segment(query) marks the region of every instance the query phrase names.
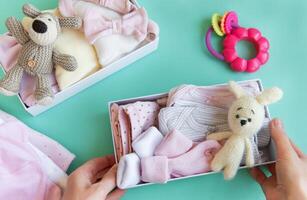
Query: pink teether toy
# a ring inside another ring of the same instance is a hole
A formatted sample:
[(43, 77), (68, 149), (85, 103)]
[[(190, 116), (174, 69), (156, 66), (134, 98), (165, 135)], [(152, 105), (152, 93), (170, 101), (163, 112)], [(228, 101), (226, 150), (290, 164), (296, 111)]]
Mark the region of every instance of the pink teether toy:
[[(268, 61), (269, 57), (268, 48), (269, 50), (269, 43), (267, 39), (263, 37), (260, 31), (254, 28), (248, 28), (239, 27), (238, 20), (237, 16), (235, 12), (232, 11), (225, 14), (223, 23), (221, 25), (226, 34), (226, 36), (223, 42), (223, 49), (222, 54), (213, 49), (211, 42), (211, 37), (213, 30), (211, 26), (206, 33), (205, 42), (207, 47), (210, 53), (217, 58), (231, 64), (230, 65), (234, 71), (242, 72), (246, 71), (251, 73), (256, 71), (264, 64)], [(240, 40), (245, 40), (253, 43), (257, 51), (256, 57), (248, 60), (239, 57), (236, 51), (236, 45)]]

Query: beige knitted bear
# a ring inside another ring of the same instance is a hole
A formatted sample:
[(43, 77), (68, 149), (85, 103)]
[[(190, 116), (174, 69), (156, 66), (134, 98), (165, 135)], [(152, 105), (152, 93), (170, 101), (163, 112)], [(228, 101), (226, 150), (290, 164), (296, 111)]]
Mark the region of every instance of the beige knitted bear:
[(250, 140), (261, 128), (265, 117), (265, 106), (275, 102), (281, 99), (283, 94), (281, 90), (275, 87), (271, 89), (264, 90), (262, 93), (255, 97), (249, 96), (239, 85), (232, 81), (229, 83), (230, 89), (235, 95), (237, 99), (232, 104), (228, 112), (228, 121), (231, 132), (221, 132), (210, 134), (207, 139), (219, 140), (228, 139), (222, 149), (217, 153), (212, 161), (211, 165), (212, 171), (217, 171), (224, 170), (224, 179), (230, 179), (234, 177), (245, 152), (246, 155), (246, 164), (249, 168), (254, 165), (253, 149)]
[(38, 104), (45, 105), (52, 103), (53, 97), (53, 93), (51, 89), (51, 85), (48, 75), (52, 73), (53, 68), (55, 64), (60, 66), (69, 71), (74, 71), (77, 67), (77, 63), (75, 58), (69, 55), (61, 54), (54, 50), (54, 44), (61, 31), (61, 28), (73, 28), (77, 29), (81, 27), (82, 21), (80, 18), (70, 17), (72, 18), (59, 18), (51, 13), (43, 13), (33, 6), (29, 4), (25, 4), (23, 7), (24, 14), (32, 18), (28, 31), (23, 28), (22, 23), (13, 17), (7, 18), (6, 25), (9, 31), (22, 46), (17, 63), (5, 76), (0, 82), (0, 93), (10, 96), (19, 93), (20, 83), (24, 72), (37, 78), (37, 82), (35, 96)]

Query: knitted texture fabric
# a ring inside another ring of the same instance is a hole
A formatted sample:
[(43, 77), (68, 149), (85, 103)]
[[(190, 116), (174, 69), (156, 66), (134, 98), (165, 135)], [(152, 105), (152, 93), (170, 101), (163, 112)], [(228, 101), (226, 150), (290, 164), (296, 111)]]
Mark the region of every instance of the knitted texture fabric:
[(18, 57), (17, 63), (5, 76), (0, 82), (0, 92), (6, 95), (11, 95), (16, 94), (19, 90), (21, 80), (24, 72), (32, 76), (37, 77), (37, 85), (35, 95), (35, 97), (39, 104), (43, 104), (43, 105), (51, 103), (53, 96), (51, 85), (48, 75), (52, 73), (54, 64), (61, 65), (65, 70), (72, 71), (77, 68), (77, 63), (74, 57), (56, 52), (53, 50), (55, 42), (61, 30), (61, 27), (68, 28), (79, 28), (81, 25), (81, 19), (72, 17), (68, 18), (59, 18), (50, 13), (42, 13), (32, 5), (27, 4), (23, 6), (23, 10), (26, 15), (33, 18), (30, 29), (26, 32), (21, 22), (13, 17), (7, 18), (6, 25), (9, 31), (22, 46), (21, 50)]

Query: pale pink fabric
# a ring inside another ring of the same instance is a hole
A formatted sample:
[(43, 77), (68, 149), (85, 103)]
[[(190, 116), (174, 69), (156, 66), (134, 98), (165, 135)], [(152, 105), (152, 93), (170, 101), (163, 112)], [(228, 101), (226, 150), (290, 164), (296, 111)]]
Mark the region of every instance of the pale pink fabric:
[(105, 18), (103, 14), (96, 12), (91, 9), (89, 9), (85, 15), (84, 20), (84, 31), (85, 35), (92, 45), (96, 40), (102, 37), (114, 34), (130, 35), (134, 37), (137, 41), (144, 41), (147, 36), (148, 18), (146, 10), (144, 8), (140, 8), (135, 10), (130, 13), (123, 15), (120, 19), (112, 20)]
[[(52, 196), (55, 190), (60, 192), (60, 188), (50, 180), (47, 174), (44, 170), (45, 168), (39, 156), (32, 146), (33, 135), (38, 134), (19, 121), (5, 113), (1, 112), (0, 119), (1, 119), (0, 128), (0, 199), (13, 200), (17, 200), (21, 199), (26, 200), (36, 200), (55, 199), (59, 199), (60, 195)], [(66, 163), (65, 159), (69, 157), (68, 154), (62, 161)], [(54, 150), (58, 153), (59, 148)], [(62, 168), (67, 168), (67, 166), (62, 166)], [(66, 151), (60, 153), (66, 154)], [(56, 160), (59, 162), (62, 160), (58, 159)], [(37, 143), (39, 141), (34, 139)], [(46, 141), (46, 139), (41, 141)]]
[[(132, 11), (137, 7), (133, 4), (132, 4), (130, 0), (82, 0), (85, 1), (90, 2), (96, 4), (110, 9), (120, 13), (123, 14), (124, 14), (128, 13)], [(66, 17), (70, 17), (75, 15), (73, 6), (75, 2), (79, 1), (81, 0), (59, 0), (59, 9), (62, 15)]]
[(111, 118), (114, 140), (117, 157), (117, 161), (122, 156), (132, 152), (131, 144), (134, 139), (145, 131), (150, 127), (156, 125), (157, 121), (157, 117), (160, 109), (159, 105), (155, 102), (136, 102), (130, 104), (118, 106), (117, 104), (112, 104), (111, 109)]
[[(71, 163), (74, 159), (76, 155), (73, 154), (60, 144), (54, 140), (48, 137), (43, 134), (36, 131), (28, 127), (13, 116), (6, 113), (0, 110), (0, 119), (5, 121), (6, 122), (14, 123), (15, 124), (19, 126), (23, 126), (27, 130), (28, 138), (29, 142), (43, 153), (47, 155), (52, 161), (64, 171), (66, 171)], [(13, 131), (9, 133), (12, 134), (16, 133)]]
[(154, 154), (157, 156), (166, 156), (169, 158), (177, 157), (191, 149), (193, 145), (193, 141), (188, 138), (177, 130), (174, 130), (166, 135), (163, 139), (161, 143), (156, 147)]
[[(195, 145), (192, 149), (178, 157), (173, 158), (169, 158), (166, 156), (158, 156), (148, 157), (141, 159), (141, 177), (142, 181), (146, 182), (163, 183), (167, 182), (171, 177), (182, 177), (196, 174), (205, 173), (211, 170), (210, 165), (211, 161), (216, 153), (222, 146), (216, 141), (212, 140), (208, 140)], [(179, 146), (176, 148), (180, 148), (180, 144)], [(167, 143), (164, 144), (167, 145)]]
[[(6, 72), (10, 70), (17, 62), (18, 55), (21, 49), (21, 45), (17, 43), (16, 39), (8, 34), (5, 34), (0, 36), (0, 63)], [(36, 81), (35, 77), (31, 76), (26, 73), (24, 73), (21, 83), (20, 87), (20, 91), (19, 94), (23, 102), (28, 106), (32, 106), (36, 104), (36, 101), (34, 95), (35, 90), (36, 86)], [(52, 89), (54, 93), (60, 92), (59, 91), (59, 89), (53, 72), (50, 76), (50, 80), (52, 85)]]
[[(168, 97), (167, 106), (190, 106), (194, 103), (195, 104), (203, 104), (211, 106), (215, 106), (223, 108), (228, 108), (235, 99), (235, 97), (227, 85), (223, 85), (214, 87), (210, 86), (204, 86), (186, 85), (182, 85), (172, 89), (169, 93)], [(258, 94), (260, 91), (259, 86), (256, 81), (251, 81), (243, 83), (239, 83), (249, 94), (254, 95)]]

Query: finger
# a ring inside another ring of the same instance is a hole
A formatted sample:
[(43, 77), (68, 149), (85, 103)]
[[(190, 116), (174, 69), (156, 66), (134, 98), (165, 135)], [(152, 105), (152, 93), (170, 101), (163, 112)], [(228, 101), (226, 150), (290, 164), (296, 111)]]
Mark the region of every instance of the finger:
[(116, 189), (107, 196), (106, 200), (118, 200), (125, 194), (125, 190), (123, 190), (118, 188)]
[(271, 121), (270, 126), (272, 137), (275, 143), (277, 152), (277, 159), (291, 158), (294, 154), (294, 150), (292, 148), (290, 141), (284, 131), (282, 123), (279, 119), (275, 119)]
[(111, 167), (115, 162), (114, 156), (113, 155), (109, 155), (109, 156), (102, 157), (93, 159), (87, 162), (76, 170), (73, 174), (74, 178), (78, 180), (79, 183), (82, 182), (85, 184), (90, 184), (94, 182), (97, 180), (96, 176), (98, 173), (98, 172), (102, 171), (107, 168)]
[(257, 182), (258, 182), (261, 187), (263, 187), (264, 184), (267, 178), (263, 172), (262, 172), (260, 168), (256, 167), (250, 169), (250, 173), (253, 179)]
[(300, 149), (294, 144), (292, 140), (290, 140), (291, 145), (294, 150), (298, 156), (298, 157), (303, 158), (305, 157), (305, 154), (300, 150), (302, 149)]
[(95, 184), (95, 187), (96, 185), (98, 191), (100, 191), (102, 196), (106, 197), (108, 194), (109, 193), (116, 188), (116, 175), (117, 167), (115, 164), (103, 177), (101, 181)]
[(51, 187), (49, 191), (47, 196), (47, 200), (57, 200), (61, 199), (61, 189), (57, 186), (55, 185)]

